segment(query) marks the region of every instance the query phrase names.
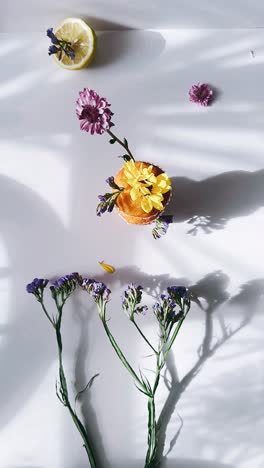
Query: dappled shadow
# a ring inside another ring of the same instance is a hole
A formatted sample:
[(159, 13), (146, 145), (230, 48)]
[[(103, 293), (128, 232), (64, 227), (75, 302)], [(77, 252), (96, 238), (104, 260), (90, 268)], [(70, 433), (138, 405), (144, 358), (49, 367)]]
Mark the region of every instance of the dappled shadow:
[(223, 229), (229, 220), (242, 216), (248, 216), (260, 208), (264, 206), (264, 170), (254, 172), (242, 171), (236, 171), (226, 172), (200, 181), (196, 181), (185, 177), (172, 177), (172, 199), (166, 211), (166, 214), (172, 214), (174, 223), (183, 222), (187, 222), (190, 226), (188, 233), (194, 235), (200, 232), (209, 234), (216, 230)]
[[(200, 371), (207, 360), (213, 356), (223, 345), (250, 323), (258, 309), (259, 301), (264, 295), (264, 279), (256, 279), (240, 287), (241, 291), (236, 295), (230, 298), (227, 289), (229, 281), (228, 276), (219, 271), (206, 275), (207, 276), (189, 288), (194, 295), (193, 300), (198, 304), (205, 314), (205, 324), (204, 337), (198, 349), (198, 356), (197, 360), (189, 371), (180, 380), (177, 373), (176, 365), (172, 357), (167, 362), (164, 380), (169, 393), (160, 415), (158, 422), (159, 431), (158, 446), (158, 453), (157, 460), (166, 458), (173, 449), (180, 434), (183, 423), (180, 417), (181, 422), (178, 430), (170, 443), (168, 452), (164, 454), (166, 434), (169, 422), (183, 393)], [(240, 318), (237, 325), (230, 327), (230, 324), (226, 325), (224, 317), (220, 315), (215, 319), (220, 322), (221, 334), (220, 338), (216, 338), (214, 314), (218, 307), (226, 301), (228, 306), (239, 303), (241, 307), (240, 312)], [(204, 306), (201, 301), (206, 301)]]

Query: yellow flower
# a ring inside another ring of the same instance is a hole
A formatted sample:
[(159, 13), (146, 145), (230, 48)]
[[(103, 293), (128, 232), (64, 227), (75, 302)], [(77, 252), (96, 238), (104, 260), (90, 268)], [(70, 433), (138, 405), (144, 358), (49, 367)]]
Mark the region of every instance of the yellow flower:
[(139, 182), (144, 182), (145, 185), (149, 186), (156, 182), (156, 178), (152, 171), (153, 167), (152, 165), (145, 167), (144, 168), (143, 163), (141, 163), (139, 168), (136, 166), (135, 161), (131, 160), (125, 163), (124, 164), (124, 168), (125, 182), (133, 187)]
[(133, 201), (140, 199), (141, 207), (147, 214), (154, 208), (160, 211), (164, 209), (162, 202), (164, 198), (163, 194), (171, 190), (171, 182), (167, 174), (163, 173), (157, 176), (153, 172), (153, 166), (151, 165), (145, 167), (142, 162), (138, 167), (132, 159), (124, 164), (124, 177), (121, 181), (131, 187), (130, 196)]

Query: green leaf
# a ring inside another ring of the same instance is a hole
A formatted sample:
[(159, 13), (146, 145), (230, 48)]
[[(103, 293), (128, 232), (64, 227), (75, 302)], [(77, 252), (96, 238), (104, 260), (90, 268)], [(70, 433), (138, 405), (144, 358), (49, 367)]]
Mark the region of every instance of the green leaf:
[(152, 396), (150, 394), (144, 391), (136, 385), (135, 385), (138, 390), (145, 395), (149, 397)]
[(127, 149), (128, 147), (128, 142), (126, 138), (124, 138), (124, 144)]
[(116, 141), (116, 139), (114, 138), (110, 139), (109, 142), (110, 144), (114, 144)]

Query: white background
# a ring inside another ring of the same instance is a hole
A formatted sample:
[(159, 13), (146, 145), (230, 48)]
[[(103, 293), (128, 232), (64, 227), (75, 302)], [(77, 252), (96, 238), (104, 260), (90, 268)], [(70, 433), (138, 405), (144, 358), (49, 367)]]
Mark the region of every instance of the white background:
[[(58, 3), (14, 2), (4, 7), (3, 31), (10, 32), (1, 36), (1, 131), (0, 154), (1, 181), (0, 284), (1, 291), (0, 360), (0, 468), (83, 468), (88, 464), (79, 438), (68, 415), (55, 396), (57, 365), (55, 336), (34, 298), (25, 293), (25, 284), (36, 276), (53, 277), (77, 270), (86, 275), (104, 279), (115, 293), (109, 308), (110, 326), (132, 363), (150, 369), (152, 362), (146, 349), (119, 307), (119, 296), (126, 283), (134, 281), (146, 287), (146, 301), (168, 285), (182, 283), (194, 288), (205, 310), (212, 311), (214, 322), (211, 346), (223, 337), (223, 319), (225, 333), (243, 326), (198, 368), (198, 350), (204, 339), (206, 313), (194, 304), (168, 364), (174, 382), (170, 394), (166, 452), (174, 436), (178, 433), (177, 441), (164, 466), (182, 468), (264, 468), (263, 442), (264, 424), (263, 319), (263, 180), (263, 90), (264, 34), (260, 29), (215, 30), (197, 29), (100, 32), (97, 57), (89, 69), (73, 73), (59, 69), (47, 55), (47, 40), (42, 33), (30, 33), (53, 25), (53, 19), (74, 14)], [(88, 297), (80, 295), (65, 307), (63, 329), (65, 365), (73, 396), (96, 372), (101, 373), (84, 399), (80, 409), (91, 428), (103, 468), (142, 468), (146, 447), (146, 399), (136, 389), (107, 342), (96, 311)], [(92, 87), (111, 102), (117, 134), (127, 138), (137, 158), (159, 164), (173, 179), (174, 195), (170, 208), (176, 218), (166, 237), (158, 241), (152, 239), (149, 227), (130, 227), (116, 215), (96, 218), (97, 195), (106, 189), (104, 180), (119, 170), (118, 147), (108, 145), (106, 136), (92, 136), (80, 132), (75, 113), (75, 100), (82, 87)], [(194, 25), (203, 26), (238, 26), (221, 3), (222, 21), (206, 1), (176, 13), (175, 3), (172, 15), (154, 1), (152, 9), (140, 4), (112, 5), (113, 10), (102, 3), (91, 9), (93, 15), (135, 27), (165, 27)], [(188, 88), (198, 81), (211, 83), (217, 91), (217, 99), (211, 107), (204, 109), (188, 102)], [(258, 25), (257, 2), (243, 3), (243, 26)], [(139, 321), (149, 337), (155, 338), (154, 322), (150, 314)], [(112, 263), (117, 269), (115, 275), (104, 275), (98, 264), (99, 259)], [(163, 383), (157, 399), (159, 412), (166, 401), (168, 391)], [(181, 378), (189, 372), (190, 377), (184, 390)], [(194, 226), (187, 221), (195, 216), (200, 216)], [(207, 220), (206, 230), (200, 225)]]

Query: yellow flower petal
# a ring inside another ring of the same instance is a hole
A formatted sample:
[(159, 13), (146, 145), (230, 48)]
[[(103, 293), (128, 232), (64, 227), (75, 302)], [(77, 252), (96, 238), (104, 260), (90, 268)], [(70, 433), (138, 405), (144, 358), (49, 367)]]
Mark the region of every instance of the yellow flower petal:
[(137, 200), (141, 195), (140, 191), (138, 187), (139, 186), (134, 186), (130, 191), (130, 196), (133, 201)]
[(107, 264), (102, 261), (100, 263), (100, 261), (98, 262), (105, 271), (109, 273), (113, 273), (115, 272), (115, 268), (111, 265)]
[(152, 210), (153, 206), (151, 201), (149, 197), (144, 197), (143, 199), (142, 197), (141, 205), (142, 209), (147, 213), (148, 213)]

